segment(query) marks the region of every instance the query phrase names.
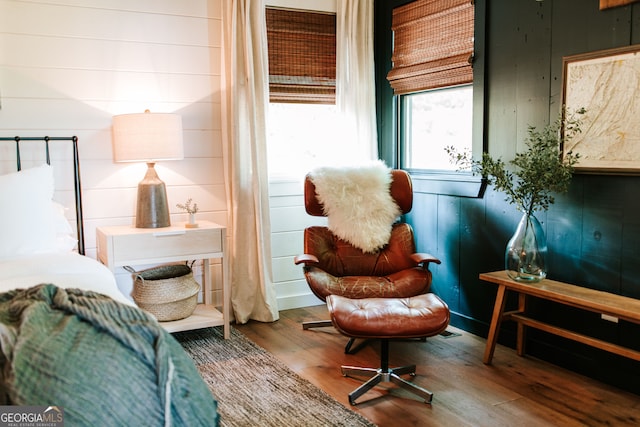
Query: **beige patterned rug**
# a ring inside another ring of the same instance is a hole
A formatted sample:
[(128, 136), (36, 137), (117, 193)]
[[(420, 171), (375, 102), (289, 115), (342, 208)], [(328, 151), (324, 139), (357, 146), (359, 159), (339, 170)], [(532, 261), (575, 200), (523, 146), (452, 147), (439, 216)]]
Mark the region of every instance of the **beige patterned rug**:
[(274, 356), (248, 339), (234, 328), (231, 328), (231, 337), (227, 340), (222, 339), (222, 327), (216, 327), (173, 334), (193, 359), (198, 369), (218, 401), (218, 409), (221, 419), (221, 427), (242, 427), (249, 426), (272, 427), (375, 426), (360, 415), (345, 407), (326, 393), (292, 371)]

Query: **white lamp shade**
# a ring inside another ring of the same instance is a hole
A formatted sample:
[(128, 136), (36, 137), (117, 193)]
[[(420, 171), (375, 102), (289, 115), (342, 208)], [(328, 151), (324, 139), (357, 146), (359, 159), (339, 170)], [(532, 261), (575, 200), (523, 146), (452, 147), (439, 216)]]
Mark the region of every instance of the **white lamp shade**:
[(180, 115), (167, 113), (146, 113), (127, 114), (114, 116), (112, 120), (113, 130), (113, 149), (115, 162), (130, 162), (139, 161), (152, 162), (164, 160), (179, 160), (184, 158), (183, 145), (182, 119)]

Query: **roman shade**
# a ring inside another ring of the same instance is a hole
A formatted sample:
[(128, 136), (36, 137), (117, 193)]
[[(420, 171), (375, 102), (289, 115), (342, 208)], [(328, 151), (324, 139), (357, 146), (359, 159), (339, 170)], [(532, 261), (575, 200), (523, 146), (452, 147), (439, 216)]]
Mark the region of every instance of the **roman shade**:
[(472, 63), (474, 28), (474, 8), (472, 0), (418, 0), (393, 9), (392, 28), (394, 36), (394, 45), (392, 57), (393, 66), (387, 77), (396, 95), (469, 83), (473, 81)]
[(269, 102), (291, 102), (335, 104), (336, 72), (336, 14), (272, 8), (266, 8), (266, 19), (268, 46), (269, 78)]

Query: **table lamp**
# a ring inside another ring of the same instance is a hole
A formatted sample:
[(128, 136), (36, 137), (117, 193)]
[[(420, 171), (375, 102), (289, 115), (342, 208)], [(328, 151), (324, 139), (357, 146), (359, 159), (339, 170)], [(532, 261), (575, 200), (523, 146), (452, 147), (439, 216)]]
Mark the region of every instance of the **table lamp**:
[(184, 159), (183, 146), (182, 120), (180, 115), (165, 113), (152, 113), (147, 110), (143, 113), (127, 114), (114, 116), (112, 121), (113, 129), (113, 149), (115, 162), (146, 162), (148, 167), (143, 180), (138, 183), (136, 213), (136, 228), (158, 228), (171, 226), (165, 184), (158, 176), (154, 168), (156, 161)]

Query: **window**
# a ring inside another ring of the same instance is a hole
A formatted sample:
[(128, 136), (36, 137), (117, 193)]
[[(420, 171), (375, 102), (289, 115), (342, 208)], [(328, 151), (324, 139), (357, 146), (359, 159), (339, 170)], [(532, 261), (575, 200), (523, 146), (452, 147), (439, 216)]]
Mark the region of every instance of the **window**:
[(344, 143), (342, 136), (345, 132), (341, 124), (341, 118), (336, 105), (322, 104), (276, 103), (270, 103), (267, 121), (268, 160), (269, 174), (270, 178), (291, 178), (302, 179), (305, 174), (316, 167), (329, 165), (336, 166), (342, 161), (347, 162), (352, 160), (356, 154), (348, 152), (350, 146)]
[(267, 122), (268, 166), (270, 179), (302, 179), (307, 172), (318, 166), (339, 164), (341, 159), (353, 158), (342, 138), (344, 134), (341, 116), (335, 103), (336, 71), (336, 13), (329, 11), (311, 11), (268, 7), (266, 11), (269, 64), (270, 101)]
[(401, 166), (407, 169), (440, 170), (452, 169), (446, 147), (453, 146), (459, 152), (471, 151), (472, 145), (473, 90), (472, 85), (463, 85), (404, 95), (401, 98), (403, 119), (401, 133), (403, 141), (401, 153)]
[(473, 74), (472, 65), (474, 41), (474, 6), (470, 0), (453, 0), (445, 2), (436, 2), (429, 0), (418, 0), (393, 9), (392, 26), (394, 40), (392, 60), (393, 66), (387, 77), (399, 101), (399, 122), (398, 136), (400, 144), (399, 157), (400, 166), (406, 169), (454, 171), (457, 167), (451, 163), (444, 147), (453, 146), (459, 151), (472, 151), (473, 97)]

